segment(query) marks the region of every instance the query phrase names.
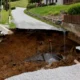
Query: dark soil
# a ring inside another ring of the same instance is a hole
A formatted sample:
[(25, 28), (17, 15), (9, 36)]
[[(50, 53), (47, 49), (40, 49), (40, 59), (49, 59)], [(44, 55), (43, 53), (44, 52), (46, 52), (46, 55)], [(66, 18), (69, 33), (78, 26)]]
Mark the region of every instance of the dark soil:
[(67, 38), (67, 34), (66, 36), (65, 43), (66, 41), (65, 46), (65, 54), (64, 51), (64, 37), (63, 32), (54, 31), (36, 30), (17, 30), (19, 29), (13, 30), (14, 32), (14, 34), (6, 36), (0, 37), (4, 39), (3, 40), (0, 44), (0, 78), (1, 78), (0, 80), (4, 79), (4, 78), (8, 77), (25, 72), (37, 70), (41, 69), (41, 68), (46, 66), (47, 63), (45, 62), (25, 62), (26, 59), (35, 55), (39, 53), (43, 53), (50, 52), (50, 50), (49, 45), (51, 41), (52, 47), (52, 52), (55, 53), (60, 54), (64, 56), (66, 56), (65, 63), (64, 61), (56, 62), (53, 63), (50, 68), (53, 68), (61, 66), (70, 65), (74, 64), (73, 61), (76, 57), (78, 59), (80, 55), (76, 53), (75, 49), (74, 47), (78, 45), (78, 44), (72, 41)]

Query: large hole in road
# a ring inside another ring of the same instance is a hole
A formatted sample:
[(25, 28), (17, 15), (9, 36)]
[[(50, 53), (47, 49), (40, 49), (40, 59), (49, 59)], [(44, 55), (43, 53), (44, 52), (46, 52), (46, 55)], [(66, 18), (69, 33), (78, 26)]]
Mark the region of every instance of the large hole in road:
[[(41, 55), (43, 54), (45, 56), (47, 54), (51, 56), (52, 55), (54, 55), (62, 59), (63, 59), (63, 56), (66, 55), (66, 52), (69, 52), (73, 46), (74, 46), (78, 45), (72, 41), (71, 41), (66, 37), (65, 36), (66, 40), (64, 45), (64, 36), (63, 32), (58, 31), (46, 30), (28, 30), (16, 29), (15, 31), (14, 29), (14, 33), (13, 35), (5, 36), (3, 40), (0, 44), (0, 49), (1, 53), (0, 56), (2, 57), (4, 55), (8, 57), (8, 56), (10, 57), (11, 55), (11, 59), (15, 62), (16, 61), (20, 61), (24, 60), (28, 58), (30, 58), (36, 55)], [(65, 50), (66, 50), (64, 54), (64, 48), (65, 46)], [(7, 61), (9, 61), (8, 59)]]
[[(67, 36), (66, 34), (65, 41), (65, 45), (64, 42), (64, 36), (63, 32), (58, 31), (46, 30), (25, 30), (15, 29), (17, 30), (13, 30), (14, 34), (5, 36), (3, 38), (2, 36), (0, 37), (2, 40), (0, 43), (0, 70), (6, 71), (6, 70), (10, 69), (12, 70), (14, 66), (17, 72), (18, 68), (19, 68), (20, 71), (32, 71), (37, 69), (43, 67), (44, 63), (46, 63), (46, 62), (50, 64), (53, 62), (58, 62), (64, 59), (64, 57), (68, 56), (69, 54), (72, 55), (72, 53), (74, 54), (75, 50), (74, 52), (73, 47), (77, 46), (78, 44), (72, 41), (67, 38)], [(67, 59), (71, 62), (67, 65), (72, 64), (72, 58), (75, 57), (75, 55), (73, 55), (74, 56), (73, 57), (69, 56), (69, 60), (67, 57)], [(55, 65), (57, 68), (58, 64), (57, 65), (57, 67), (56, 64)], [(39, 62), (39, 64), (37, 63), (35, 62)], [(27, 63), (25, 64), (22, 63)], [(64, 50), (65, 48), (65, 52)], [(59, 65), (61, 65), (60, 63)]]

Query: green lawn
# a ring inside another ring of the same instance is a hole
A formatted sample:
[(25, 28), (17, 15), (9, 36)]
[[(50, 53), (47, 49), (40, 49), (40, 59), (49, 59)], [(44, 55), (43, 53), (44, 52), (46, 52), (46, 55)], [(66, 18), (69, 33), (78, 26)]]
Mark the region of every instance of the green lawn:
[[(19, 1), (12, 2), (10, 3), (11, 7), (26, 7), (28, 3), (28, 0), (17, 0)], [(6, 24), (7, 23), (8, 25), (8, 21), (9, 11), (3, 10), (2, 9), (1, 15), (0, 24)], [(11, 23), (10, 26), (10, 28), (15, 28), (16, 25), (13, 23)]]
[[(1, 15), (0, 24), (8, 24), (8, 20), (9, 12), (10, 11), (2, 10)], [(11, 29), (13, 29), (17, 26), (15, 24), (11, 22), (9, 25)]]
[(15, 29), (16, 27), (16, 25), (15, 24), (11, 22), (9, 26), (10, 26), (10, 29)]
[[(26, 7), (28, 2), (28, 0), (19, 0), (17, 1), (9, 3), (11, 4), (11, 7)], [(1, 14), (2, 20), (1, 19), (0, 23), (4, 24), (9, 22), (8, 21), (9, 11), (3, 10), (2, 10)]]
[[(73, 4), (71, 5), (55, 5), (42, 7), (39, 7), (31, 9), (29, 11), (35, 14), (38, 14), (44, 16), (44, 15), (48, 15), (53, 14), (60, 13), (61, 10), (65, 10), (66, 11), (72, 6), (77, 4)], [(80, 4), (80, 3), (76, 3), (79, 4)]]
[(8, 18), (9, 12), (5, 10), (2, 10), (1, 15), (1, 19), (0, 23), (4, 24), (7, 23), (8, 23)]
[(28, 3), (28, 0), (17, 0), (19, 1), (11, 2), (11, 7), (26, 7)]

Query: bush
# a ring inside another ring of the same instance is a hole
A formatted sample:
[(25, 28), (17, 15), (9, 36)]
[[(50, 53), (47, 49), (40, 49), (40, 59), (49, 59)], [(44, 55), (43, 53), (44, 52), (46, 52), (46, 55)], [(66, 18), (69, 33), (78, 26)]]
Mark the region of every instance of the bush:
[(51, 3), (48, 5), (57, 5), (55, 3)]
[(46, 4), (42, 3), (42, 7), (47, 6)]
[(18, 1), (20, 0), (11, 0), (13, 2)]
[(14, 10), (15, 8), (16, 7), (11, 7), (11, 10)]
[(56, 11), (55, 13), (54, 11), (54, 16), (60, 15), (58, 14), (61, 12)]
[(68, 14), (73, 15), (80, 15), (80, 4), (76, 5), (70, 6), (72, 7), (68, 10)]
[(36, 4), (35, 3), (31, 3), (27, 5), (27, 9), (35, 8), (36, 6)]

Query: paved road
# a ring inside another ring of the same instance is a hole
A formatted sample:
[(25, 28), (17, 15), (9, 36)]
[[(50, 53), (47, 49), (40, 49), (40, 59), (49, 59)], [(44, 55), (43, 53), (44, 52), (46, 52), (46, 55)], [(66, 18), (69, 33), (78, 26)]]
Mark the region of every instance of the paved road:
[(69, 66), (68, 66), (56, 68), (50, 69), (43, 69), (32, 72), (26, 72), (16, 76), (13, 76), (9, 78), (3, 79), (6, 80), (80, 80), (80, 64), (75, 65)]
[(43, 22), (33, 18), (29, 16), (24, 13), (25, 8), (22, 8), (18, 7), (14, 10), (12, 10), (12, 14), (14, 21), (17, 26), (17, 28), (22, 29), (42, 29), (51, 30), (55, 30), (62, 31), (62, 29), (61, 28), (57, 28), (53, 26), (47, 24)]

